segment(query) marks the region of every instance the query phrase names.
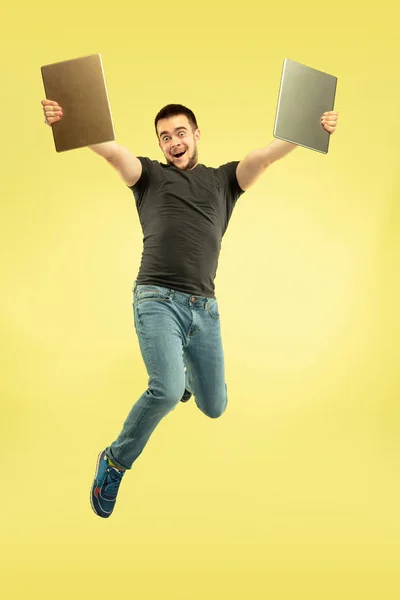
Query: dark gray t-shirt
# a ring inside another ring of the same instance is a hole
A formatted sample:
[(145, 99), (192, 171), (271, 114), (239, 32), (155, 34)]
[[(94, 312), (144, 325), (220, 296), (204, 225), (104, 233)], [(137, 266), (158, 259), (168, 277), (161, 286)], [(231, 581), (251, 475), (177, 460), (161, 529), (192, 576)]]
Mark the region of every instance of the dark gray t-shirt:
[(225, 232), (235, 204), (243, 192), (237, 181), (236, 174), (237, 161), (229, 162), (217, 168), (213, 168), (200, 164), (190, 171), (183, 171), (173, 166), (154, 161), (144, 157), (138, 157), (142, 164), (142, 175), (136, 184), (132, 186), (144, 238), (141, 264), (137, 280), (137, 284), (152, 284), (166, 287), (198, 296), (215, 297), (214, 281), (216, 274), (222, 238)]

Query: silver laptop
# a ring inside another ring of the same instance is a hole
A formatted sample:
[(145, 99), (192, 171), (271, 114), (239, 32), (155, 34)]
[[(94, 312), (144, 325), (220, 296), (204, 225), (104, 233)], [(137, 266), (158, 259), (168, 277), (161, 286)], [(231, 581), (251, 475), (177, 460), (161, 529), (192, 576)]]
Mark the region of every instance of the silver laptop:
[(333, 111), (337, 84), (337, 78), (333, 76), (289, 59), (284, 59), (274, 129), (274, 136), (307, 148), (327, 154), (329, 146), (330, 133), (323, 128), (320, 120), (323, 112)]
[(102, 62), (100, 53), (42, 66), (41, 71), (47, 99), (58, 102), (63, 109), (64, 115), (62, 119), (52, 125), (55, 148), (59, 152), (114, 140), (115, 136)]

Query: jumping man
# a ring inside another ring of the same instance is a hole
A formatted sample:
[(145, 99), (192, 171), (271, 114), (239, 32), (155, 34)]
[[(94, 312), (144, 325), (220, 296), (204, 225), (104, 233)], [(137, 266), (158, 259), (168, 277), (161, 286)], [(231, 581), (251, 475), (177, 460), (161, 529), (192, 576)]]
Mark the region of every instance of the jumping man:
[[(115, 168), (124, 182), (133, 192), (143, 233), (143, 250), (140, 268), (133, 290), (134, 322), (142, 355), (148, 374), (148, 387), (133, 406), (117, 439), (99, 454), (91, 495), (91, 505), (96, 514), (104, 518), (109, 517), (114, 508), (120, 483), (124, 475), (141, 453), (158, 423), (181, 401), (186, 401), (193, 395), (198, 408), (210, 418), (220, 417), (228, 406), (219, 312), (214, 285), (222, 239), (237, 201), (273, 163), (285, 156), (295, 148), (295, 144), (276, 139), (265, 147), (251, 152), (240, 161), (229, 162), (217, 168), (208, 167), (198, 162), (198, 146), (201, 134), (192, 110), (178, 104), (171, 104), (164, 107), (155, 117), (155, 128), (159, 145), (167, 164), (144, 157), (137, 157), (114, 141), (91, 146), (91, 150), (102, 157)], [(42, 100), (46, 123), (51, 126), (63, 118), (63, 108), (51, 100)], [(321, 116), (321, 126), (332, 134), (336, 128), (339, 113), (330, 110)]]

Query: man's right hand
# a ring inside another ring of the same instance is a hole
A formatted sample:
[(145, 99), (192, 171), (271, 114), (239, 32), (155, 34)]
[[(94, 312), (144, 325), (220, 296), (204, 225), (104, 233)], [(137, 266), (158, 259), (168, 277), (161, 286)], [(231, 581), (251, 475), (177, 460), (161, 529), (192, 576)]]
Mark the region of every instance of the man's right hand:
[(41, 101), (45, 117), (45, 123), (50, 126), (54, 123), (61, 120), (63, 116), (63, 111), (61, 107), (57, 102), (46, 99)]
[[(132, 154), (129, 150), (121, 146), (113, 141), (88, 146), (92, 151), (106, 159), (118, 172), (125, 184), (132, 187), (140, 178), (142, 171), (142, 164), (139, 159)], [(50, 126), (63, 118), (63, 109), (57, 102), (46, 99), (41, 101), (43, 108), (45, 119), (45, 123)]]

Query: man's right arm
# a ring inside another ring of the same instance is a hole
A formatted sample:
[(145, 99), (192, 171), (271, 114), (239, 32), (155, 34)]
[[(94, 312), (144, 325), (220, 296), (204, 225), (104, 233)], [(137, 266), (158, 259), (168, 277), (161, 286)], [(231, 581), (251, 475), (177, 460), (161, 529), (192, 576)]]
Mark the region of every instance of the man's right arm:
[[(89, 146), (90, 149), (107, 160), (116, 170), (126, 185), (133, 186), (139, 179), (142, 173), (142, 165), (139, 159), (132, 154), (129, 150), (113, 141), (100, 144)], [(62, 119), (63, 115), (62, 108), (55, 102), (46, 99), (42, 101), (43, 110), (45, 115), (45, 122), (50, 126)]]

